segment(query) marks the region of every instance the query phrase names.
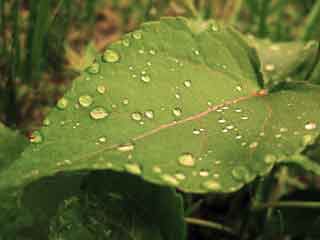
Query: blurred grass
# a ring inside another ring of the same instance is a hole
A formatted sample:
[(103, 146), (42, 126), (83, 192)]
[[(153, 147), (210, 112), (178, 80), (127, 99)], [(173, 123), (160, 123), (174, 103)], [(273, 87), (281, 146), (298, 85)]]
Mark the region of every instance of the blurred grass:
[(92, 42), (98, 50), (102, 50), (110, 43), (120, 38), (123, 34), (137, 28), (143, 21), (156, 20), (163, 16), (186, 16), (204, 20), (212, 18), (234, 25), (243, 32), (252, 34), (262, 38), (269, 38), (274, 41), (303, 40), (320, 39), (320, 0), (232, 0), (228, 1), (220, 0), (81, 0), (28, 0), (0, 0), (0, 95), (1, 99), (0, 108), (0, 119), (9, 125), (21, 128), (28, 128), (33, 124), (41, 121), (45, 107), (52, 105), (63, 92), (69, 82), (73, 79), (78, 68), (75, 63), (83, 62), (83, 54), (87, 45)]

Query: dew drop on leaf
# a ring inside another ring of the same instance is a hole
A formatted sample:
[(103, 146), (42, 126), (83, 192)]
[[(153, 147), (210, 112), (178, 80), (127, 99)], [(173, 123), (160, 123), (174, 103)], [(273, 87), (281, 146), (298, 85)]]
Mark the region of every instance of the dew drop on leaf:
[(90, 115), (93, 119), (98, 120), (103, 119), (109, 116), (109, 114), (104, 108), (100, 107), (93, 109), (90, 113)]
[(63, 110), (67, 108), (68, 104), (68, 100), (66, 98), (62, 98), (58, 100), (57, 105), (56, 105), (58, 109)]
[(105, 137), (101, 137), (98, 139), (100, 143), (105, 143), (107, 140), (107, 138)]
[(195, 161), (194, 156), (190, 153), (185, 153), (181, 155), (178, 159), (179, 164), (181, 164), (183, 166), (189, 167), (193, 167), (195, 165)]
[(182, 114), (182, 110), (179, 108), (174, 108), (172, 111), (173, 115), (176, 117), (180, 117)]
[(94, 63), (90, 66), (89, 66), (87, 71), (92, 74), (96, 74), (99, 73), (100, 69), (100, 67), (99, 63)]
[(250, 173), (248, 169), (246, 167), (242, 166), (239, 166), (235, 167), (232, 171), (232, 175), (234, 178), (235, 179), (240, 181), (244, 181), (246, 182), (250, 180)]
[(271, 154), (267, 154), (264, 158), (264, 162), (267, 164), (271, 164), (275, 163), (277, 158), (276, 157), (275, 155)]
[(78, 100), (79, 104), (83, 107), (89, 107), (93, 102), (93, 100), (91, 96), (87, 95), (84, 95), (80, 96)]
[(147, 83), (151, 81), (151, 77), (148, 75), (145, 75), (141, 76), (141, 81), (145, 83)]
[(142, 172), (141, 167), (136, 163), (127, 163), (129, 164), (125, 164), (125, 167), (126, 171), (132, 174), (136, 175), (140, 175)]
[(168, 184), (172, 186), (176, 186), (179, 185), (179, 181), (174, 177), (168, 174), (163, 174), (161, 177), (162, 180)]
[(144, 113), (144, 114), (146, 118), (150, 119), (154, 119), (154, 112), (151, 110), (149, 110)]
[(192, 83), (191, 80), (187, 80), (185, 81), (184, 82), (184, 86), (188, 88), (191, 87)]
[(313, 130), (317, 128), (317, 124), (313, 122), (309, 122), (305, 125), (305, 129), (308, 130)]
[(121, 152), (126, 152), (133, 151), (134, 149), (134, 145), (132, 144), (123, 144), (125, 145), (121, 145), (117, 147), (117, 150)]
[(173, 176), (175, 176), (175, 178), (182, 181), (186, 179), (186, 176), (182, 173), (177, 173)]
[(135, 112), (131, 114), (131, 118), (136, 121), (141, 121), (142, 119), (142, 114), (139, 112)]
[(118, 62), (120, 60), (120, 56), (117, 52), (113, 50), (108, 49), (104, 52), (103, 56), (103, 59), (105, 62), (114, 63)]
[(29, 139), (31, 143), (35, 143), (37, 144), (42, 142), (43, 140), (43, 138), (40, 132), (38, 131), (34, 131), (29, 137)]
[(126, 39), (122, 40), (122, 45), (126, 47), (129, 47), (130, 46), (130, 42), (129, 39)]
[(265, 66), (265, 70), (269, 72), (275, 71), (275, 65), (273, 64), (266, 64)]
[(97, 92), (101, 94), (104, 94), (106, 91), (106, 87), (104, 85), (101, 85), (97, 86)]
[(134, 39), (138, 40), (142, 39), (142, 33), (139, 31), (137, 31), (132, 34), (132, 35)]
[(43, 125), (45, 126), (49, 126), (51, 123), (51, 122), (49, 118), (45, 118), (43, 121)]
[(210, 180), (203, 182), (202, 185), (205, 189), (213, 191), (217, 191), (221, 189), (221, 186), (219, 182), (213, 180)]

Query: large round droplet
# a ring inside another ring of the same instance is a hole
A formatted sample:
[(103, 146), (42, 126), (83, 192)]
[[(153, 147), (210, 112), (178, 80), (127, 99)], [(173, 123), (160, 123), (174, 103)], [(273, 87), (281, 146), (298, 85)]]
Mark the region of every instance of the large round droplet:
[(104, 52), (103, 56), (103, 59), (105, 62), (114, 63), (118, 62), (120, 60), (120, 56), (117, 52), (113, 50), (108, 49)]
[(185, 153), (181, 155), (178, 159), (179, 164), (181, 164), (183, 166), (189, 167), (193, 167), (195, 164), (195, 160), (192, 154), (190, 153)]
[(139, 112), (135, 112), (131, 114), (131, 118), (136, 121), (141, 121), (142, 119), (142, 114)]
[(66, 98), (62, 98), (58, 100), (57, 105), (56, 105), (58, 109), (63, 110), (67, 108), (68, 104), (68, 100)]
[(140, 175), (142, 172), (141, 167), (136, 163), (127, 163), (129, 164), (125, 164), (125, 169), (130, 173), (136, 175)]
[(141, 76), (141, 81), (145, 83), (147, 83), (151, 81), (151, 77), (148, 75), (145, 75)]
[(184, 86), (188, 88), (192, 86), (192, 84), (191, 80), (187, 80), (185, 81), (184, 82)]
[(36, 143), (38, 144), (42, 142), (43, 140), (43, 138), (40, 132), (38, 131), (34, 131), (29, 137), (29, 141), (32, 143)]
[(90, 113), (90, 115), (93, 119), (98, 120), (103, 119), (109, 116), (109, 114), (104, 108), (100, 107), (93, 109)]
[(82, 95), (84, 96), (80, 96), (78, 100), (79, 104), (83, 107), (89, 107), (93, 102), (93, 100), (91, 96), (87, 95)]

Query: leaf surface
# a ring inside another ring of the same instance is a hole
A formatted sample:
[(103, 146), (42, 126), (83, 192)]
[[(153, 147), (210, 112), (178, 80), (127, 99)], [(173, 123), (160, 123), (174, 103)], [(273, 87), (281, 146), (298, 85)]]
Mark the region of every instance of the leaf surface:
[(240, 34), (231, 28), (209, 23), (205, 26), (197, 27), (184, 19), (164, 19), (164, 20), (143, 25), (141, 29), (125, 36), (123, 40), (115, 43), (77, 80), (49, 116), (46, 126), (36, 133), (38, 140), (24, 152), (22, 158), (0, 174), (0, 189), (18, 188), (29, 182), (44, 176), (53, 175), (58, 172), (88, 169), (110, 169), (142, 176), (146, 180), (159, 184), (175, 186), (184, 191), (204, 193), (209, 192), (230, 192), (235, 191), (258, 176), (267, 174), (275, 162), (299, 153), (319, 135), (320, 103), (320, 88), (311, 84), (292, 84), (270, 92), (263, 89), (259, 62), (254, 50), (248, 46)]

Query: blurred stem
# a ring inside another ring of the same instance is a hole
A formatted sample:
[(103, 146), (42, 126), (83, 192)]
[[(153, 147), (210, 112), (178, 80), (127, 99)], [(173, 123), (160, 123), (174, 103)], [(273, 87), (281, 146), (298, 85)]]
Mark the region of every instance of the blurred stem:
[(312, 10), (308, 16), (306, 22), (306, 26), (305, 24), (304, 30), (302, 34), (301, 39), (307, 41), (311, 39), (313, 34), (318, 30), (320, 19), (320, 0), (317, 0), (312, 9)]
[(209, 228), (218, 231), (223, 232), (229, 235), (236, 237), (237, 235), (237, 233), (231, 228), (227, 226), (222, 225), (222, 224), (210, 221), (202, 220), (203, 219), (191, 218), (188, 217), (184, 219), (186, 223), (194, 225)]
[[(6, 25), (5, 8), (5, 0), (0, 0), (0, 15), (1, 13), (0, 20), (0, 27), (2, 42), (2, 46), (0, 46), (0, 54), (3, 55), (1, 54), (5, 55), (7, 47), (6, 44), (6, 35), (5, 37)], [(0, 42), (1, 44), (1, 39)]]
[(194, 4), (193, 0), (183, 0), (184, 4), (188, 9), (190, 12), (194, 17), (198, 17), (199, 15), (199, 14)]
[(260, 0), (259, 13), (260, 14), (259, 21), (259, 25), (258, 36), (263, 38), (267, 36), (268, 31), (267, 22), (267, 18), (269, 14), (269, 8), (271, 1), (269, 0)]
[(320, 202), (316, 201), (274, 201), (276, 202), (262, 203), (258, 203), (254, 205), (254, 210), (262, 210), (270, 208), (307, 208), (316, 209), (320, 208)]
[(229, 22), (231, 24), (235, 24), (238, 19), (239, 16), (244, 2), (243, 0), (234, 0), (233, 9), (232, 13), (230, 17)]

